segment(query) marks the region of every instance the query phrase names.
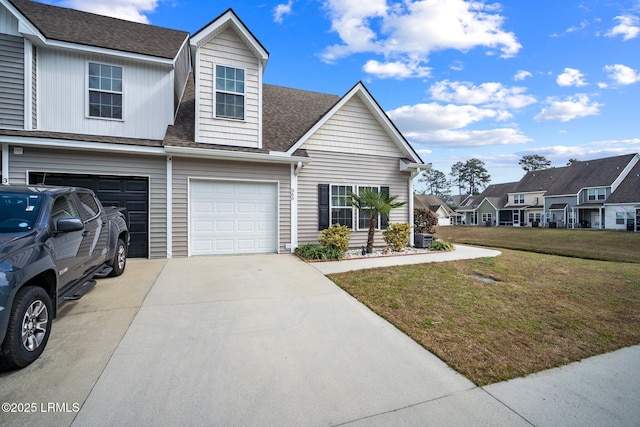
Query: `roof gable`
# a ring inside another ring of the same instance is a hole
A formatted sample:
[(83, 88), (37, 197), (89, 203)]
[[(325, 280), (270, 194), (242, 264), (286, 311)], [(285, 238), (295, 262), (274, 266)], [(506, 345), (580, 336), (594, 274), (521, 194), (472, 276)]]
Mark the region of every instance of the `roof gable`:
[(190, 42), (193, 50), (205, 44), (210, 40), (229, 28), (232, 28), (253, 53), (262, 62), (263, 68), (266, 64), (269, 56), (268, 52), (264, 47), (251, 32), (245, 24), (240, 19), (231, 8), (216, 18), (192, 35)]
[(639, 161), (610, 196), (605, 203), (607, 204), (614, 203), (640, 203), (640, 161)]
[(83, 46), (106, 49), (167, 59), (174, 59), (189, 36), (187, 32), (143, 24), (100, 15), (26, 0), (7, 0), (7, 4), (10, 10), (14, 8), (20, 16), (16, 16), (23, 26), (22, 30), (27, 31), (45, 43), (53, 41), (70, 43)]
[(359, 82), (346, 94), (319, 120), (292, 146), (286, 151), (290, 154), (301, 148), (314, 134), (351, 101), (356, 98), (363, 103), (397, 148), (405, 157), (416, 163), (423, 164), (422, 160), (378, 104), (361, 82)]

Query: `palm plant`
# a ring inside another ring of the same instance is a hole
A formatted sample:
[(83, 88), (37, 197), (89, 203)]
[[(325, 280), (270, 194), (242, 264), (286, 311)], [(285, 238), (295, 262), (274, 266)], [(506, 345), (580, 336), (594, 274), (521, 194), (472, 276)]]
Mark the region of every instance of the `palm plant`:
[(395, 208), (402, 206), (407, 202), (396, 202), (398, 195), (390, 195), (386, 192), (380, 192), (370, 188), (361, 188), (358, 195), (350, 191), (350, 196), (349, 203), (360, 211), (369, 213), (370, 217), (368, 235), (366, 249), (366, 253), (373, 253), (373, 248), (375, 231), (377, 227), (378, 216), (388, 217), (390, 211)]

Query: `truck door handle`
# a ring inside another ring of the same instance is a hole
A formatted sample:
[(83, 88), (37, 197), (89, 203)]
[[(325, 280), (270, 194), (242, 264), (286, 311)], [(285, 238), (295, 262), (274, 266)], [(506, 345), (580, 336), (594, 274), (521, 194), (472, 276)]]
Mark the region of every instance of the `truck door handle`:
[(87, 236), (89, 233), (88, 229), (87, 231), (86, 229), (82, 234), (83, 237)]

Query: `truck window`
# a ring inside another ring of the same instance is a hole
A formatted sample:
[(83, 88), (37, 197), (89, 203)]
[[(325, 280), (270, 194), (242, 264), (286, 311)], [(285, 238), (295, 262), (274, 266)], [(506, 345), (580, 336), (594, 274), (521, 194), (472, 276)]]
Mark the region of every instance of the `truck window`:
[(52, 209), (51, 218), (54, 224), (61, 218), (79, 218), (79, 215), (71, 196), (67, 195), (57, 197), (55, 201)]
[(77, 194), (80, 201), (80, 209), (85, 220), (89, 220), (94, 218), (94, 217), (98, 216), (100, 210), (95, 199), (92, 194), (84, 192), (78, 192)]
[(34, 226), (38, 216), (43, 196), (25, 193), (3, 192), (0, 189), (0, 233), (16, 233), (31, 230)]

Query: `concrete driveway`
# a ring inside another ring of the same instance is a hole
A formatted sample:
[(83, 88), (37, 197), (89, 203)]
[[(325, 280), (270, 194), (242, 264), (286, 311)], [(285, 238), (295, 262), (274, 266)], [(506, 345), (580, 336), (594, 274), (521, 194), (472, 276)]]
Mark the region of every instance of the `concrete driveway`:
[[(611, 394), (604, 402), (617, 400), (617, 409), (628, 412), (622, 417), (594, 409), (585, 420), (582, 405), (593, 405), (593, 394), (585, 398), (582, 387), (566, 392), (581, 396), (580, 406), (568, 401), (566, 411), (554, 409), (555, 402), (544, 402), (548, 395), (563, 396), (575, 377), (571, 370), (538, 380), (533, 376), (480, 389), (333, 284), (312, 266), (288, 255), (225, 256), (151, 261), (131, 260), (124, 277), (104, 280), (80, 301), (69, 306), (55, 324), (49, 347), (38, 361), (22, 371), (0, 374), (0, 401), (5, 402), (32, 402), (38, 405), (35, 413), (0, 413), (0, 425), (62, 425), (87, 426), (138, 425), (302, 426), (477, 425), (561, 425), (566, 419), (575, 425), (582, 421), (615, 421), (621, 426), (638, 420), (637, 349), (624, 353), (627, 381), (616, 378), (624, 400), (601, 383), (590, 391)], [(579, 370), (582, 379), (594, 366), (586, 364)], [(616, 365), (622, 358), (613, 355), (608, 364)], [(540, 418), (541, 410), (551, 415)]]

